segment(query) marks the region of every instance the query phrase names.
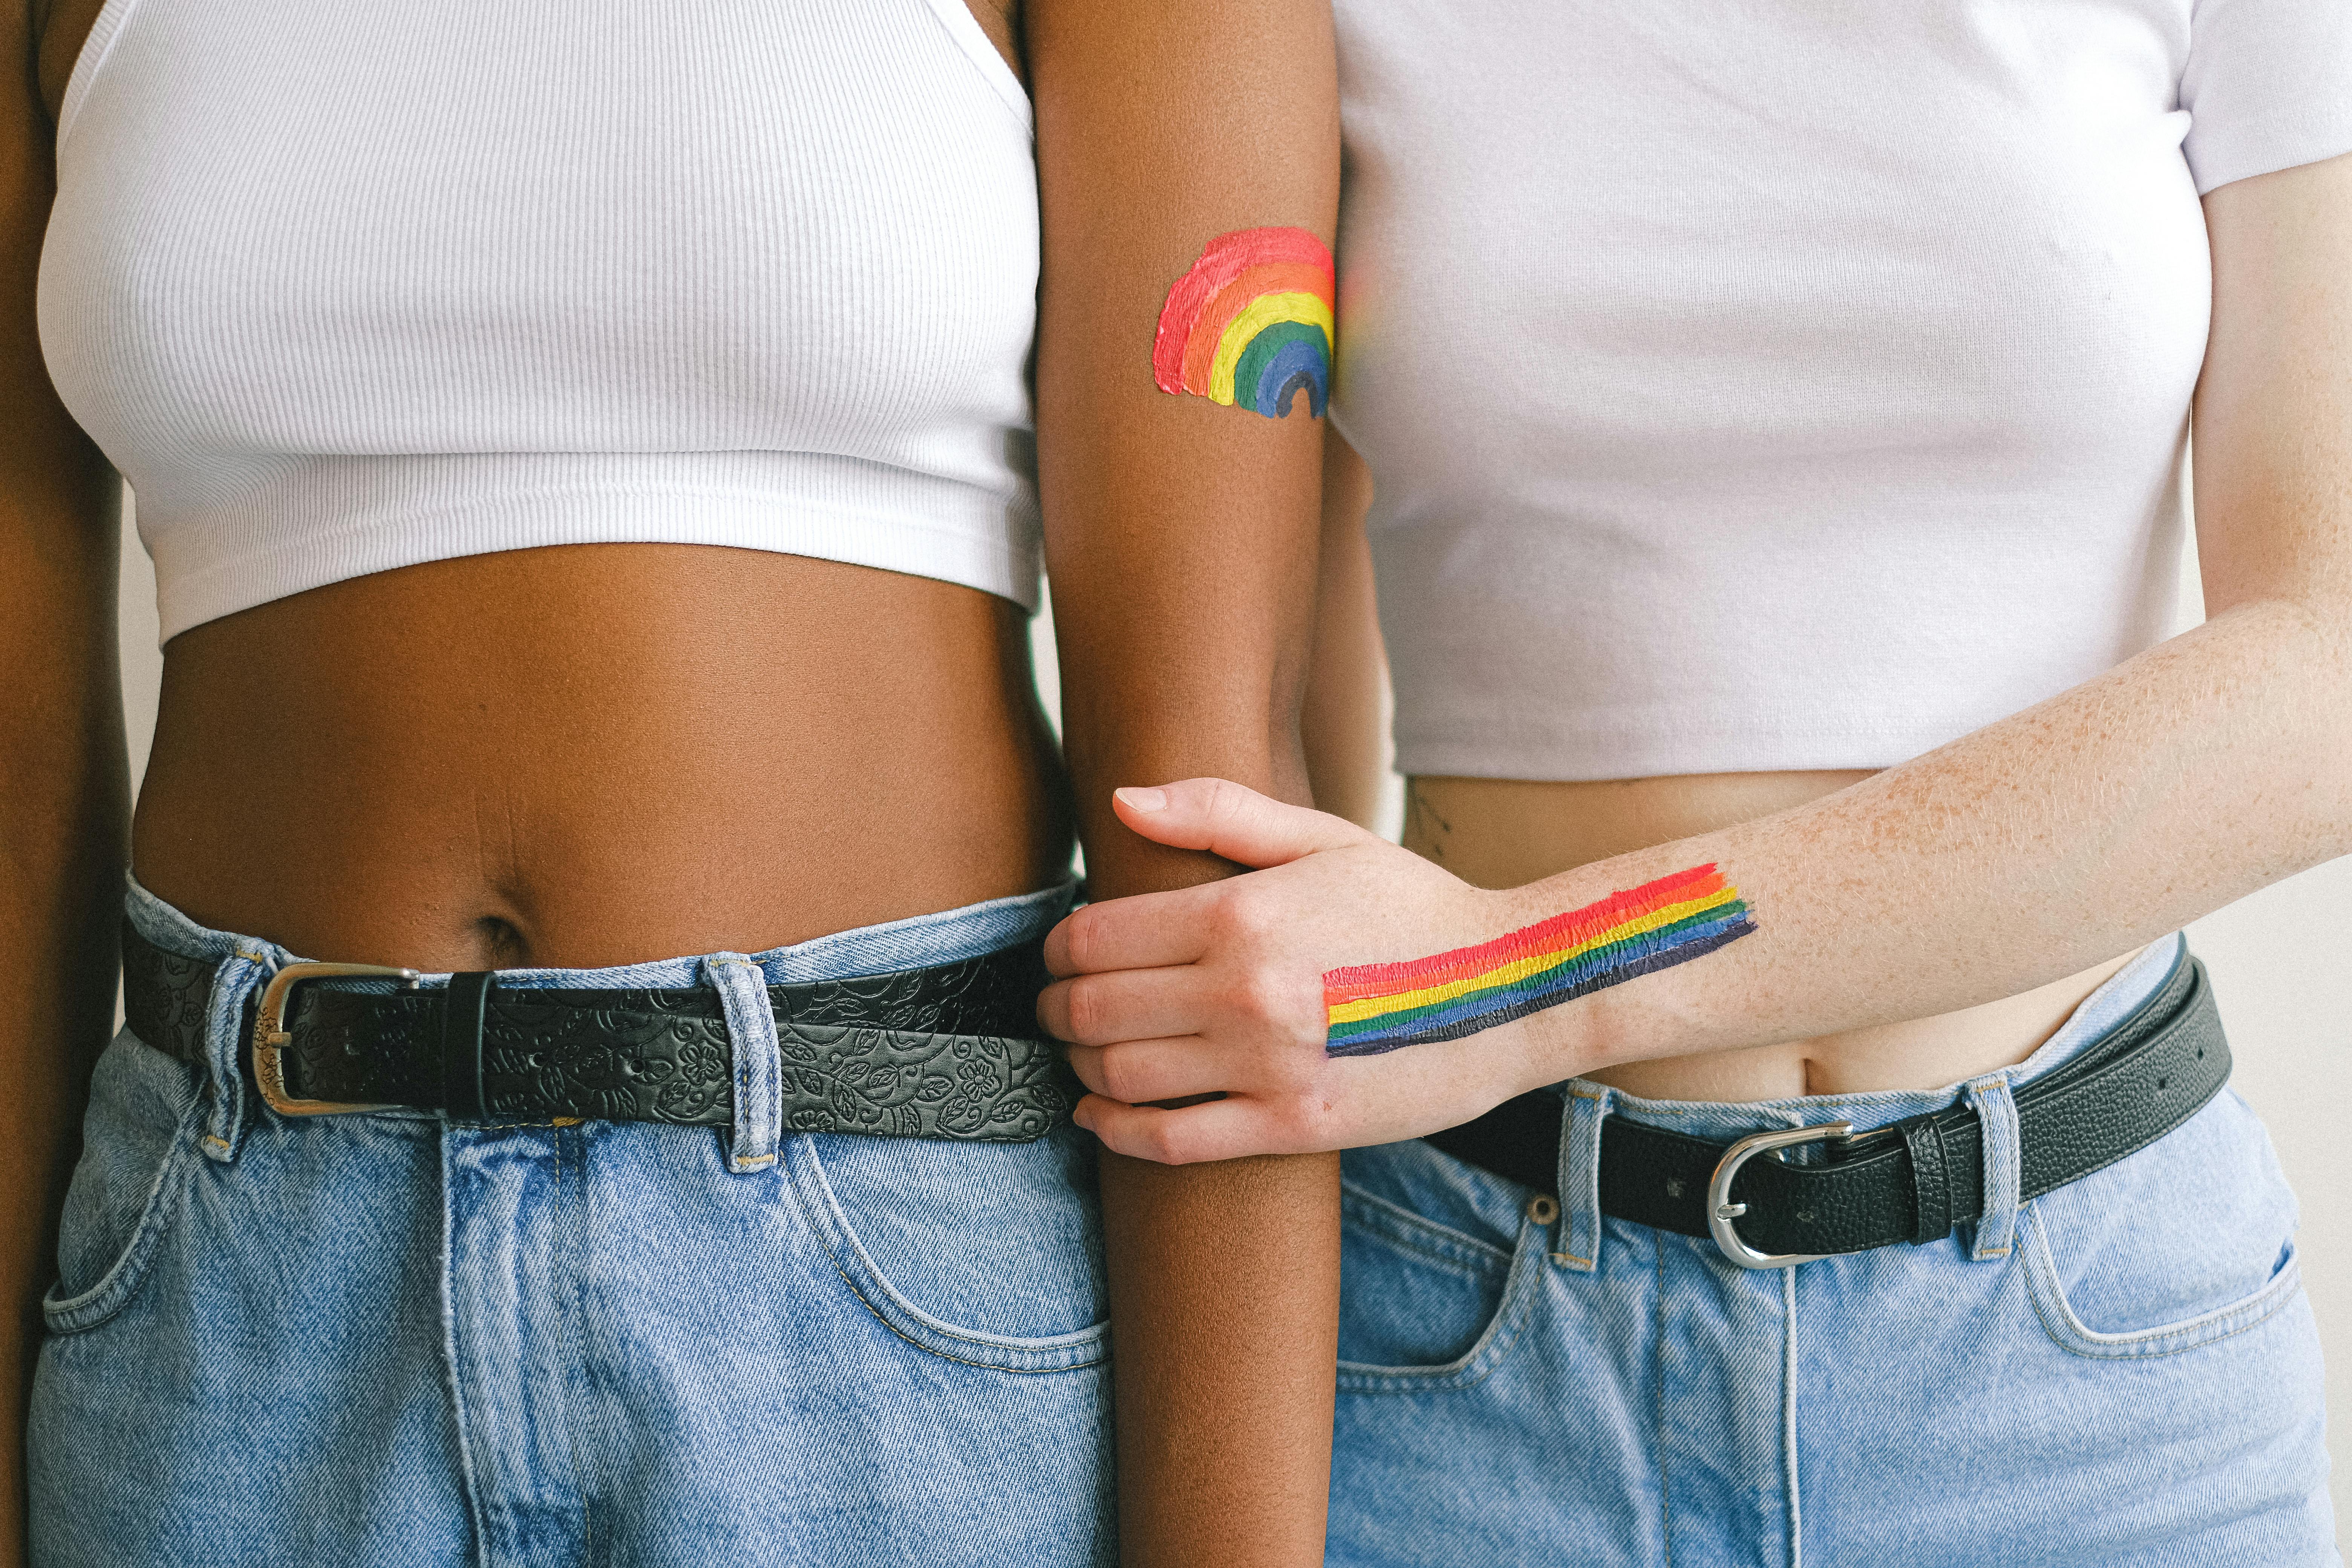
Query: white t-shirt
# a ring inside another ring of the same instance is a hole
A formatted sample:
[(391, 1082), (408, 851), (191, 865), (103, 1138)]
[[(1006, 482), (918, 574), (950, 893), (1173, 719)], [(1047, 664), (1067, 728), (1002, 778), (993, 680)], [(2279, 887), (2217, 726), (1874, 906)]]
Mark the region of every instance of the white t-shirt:
[(1338, 0), (1347, 177), (1340, 230), (1340, 366), (1332, 417), (1370, 464), (1377, 493), (1369, 522), (1396, 688), (1399, 766), (1409, 773), (1561, 780), (1893, 764), (2080, 682), (2168, 635), (2182, 531), (2181, 455), (2208, 330), (2210, 258), (2198, 195), (2221, 184), (2352, 151), (2352, 0)]

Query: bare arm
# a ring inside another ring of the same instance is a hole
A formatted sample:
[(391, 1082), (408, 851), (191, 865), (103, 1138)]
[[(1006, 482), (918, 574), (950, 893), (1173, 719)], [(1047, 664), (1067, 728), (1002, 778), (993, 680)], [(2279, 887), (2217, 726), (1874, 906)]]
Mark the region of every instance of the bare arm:
[(1378, 618), (1373, 565), (1362, 524), (1372, 496), (1369, 468), (1334, 427), (1326, 435), (1319, 577), (1312, 660), (1302, 719), (1302, 734), (1316, 806), (1372, 830), (1387, 768), (1383, 714), (1386, 661)]
[[(0, 1566), (23, 1561), (23, 1416), (40, 1333), (39, 1298), (53, 1271), (55, 1219), (75, 1151), (89, 1064), (110, 1033), (128, 793), (114, 626), (118, 539), (113, 476), (57, 402), (40, 355), (35, 326), (35, 279), (52, 194), (49, 126), (26, 71), (14, 74), (0, 136), (0, 284), (7, 302), (0, 325), (6, 443), (0, 447), (0, 668), (8, 677), (0, 712), (0, 952), (7, 952), (12, 991), (0, 1016), (0, 1284), (10, 1313), (0, 1363), (5, 1442), (0, 1459)], [(29, 18), (18, 5), (15, 37), (29, 37)]]
[[(1075, 1009), (1107, 1041), (1198, 1033), (1200, 1046), (1074, 1052), (1074, 1060), (1122, 1100), (1149, 1100), (1214, 1087), (1241, 1089), (1237, 1098), (1173, 1112), (1087, 1101), (1081, 1112), (1117, 1146), (1181, 1158), (1378, 1142), (1455, 1123), (1520, 1090), (1615, 1062), (1806, 1038), (1977, 1005), (2080, 972), (2292, 872), (2352, 851), (2352, 156), (2236, 183), (2207, 197), (2215, 279), (2213, 329), (2194, 416), (2199, 533), (2210, 619), (2062, 695), (1802, 808), (1604, 862), (1506, 893), (1481, 893), (1334, 820), (1236, 797), (1212, 821), (1205, 785), (1150, 816), (1153, 835), (1281, 868), (1194, 896), (1192, 911), (1098, 906), (1088, 969), (1190, 963), (1086, 978), (1103, 992)], [(1689, 868), (1717, 865), (1751, 910), (1753, 932), (1673, 968), (1454, 1040), (1328, 1060), (1322, 973), (1334, 966), (1443, 954)], [(1047, 994), (1048, 1017), (1066, 1025), (1067, 994)]]
[[(1320, 426), (1302, 394), (1283, 419), (1157, 389), (1152, 353), (1163, 301), (1211, 239), (1268, 225), (1307, 228), (1328, 240), (1336, 212), (1339, 133), (1328, 8), (1302, 0), (1028, 1), (1027, 28), (1037, 115), (1045, 249), (1037, 375), (1041, 479), (1062, 670), (1065, 733), (1094, 897), (1193, 885), (1233, 871), (1213, 857), (1156, 846), (1125, 830), (1108, 809), (1112, 787), (1173, 770), (1230, 772), (1280, 799), (1307, 798), (1296, 727), (1314, 585)], [(1102, 1182), (1111, 1289), (1123, 1561), (1129, 1564), (1320, 1563), (1337, 1342), (1337, 1164), (1327, 1158), (1251, 1162), (1175, 1173), (1106, 1155)]]

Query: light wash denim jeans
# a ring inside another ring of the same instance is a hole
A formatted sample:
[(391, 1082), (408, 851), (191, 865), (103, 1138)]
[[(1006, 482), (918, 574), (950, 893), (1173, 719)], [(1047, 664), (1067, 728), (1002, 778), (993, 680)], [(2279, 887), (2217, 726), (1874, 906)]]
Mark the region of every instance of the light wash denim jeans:
[[(121, 1036), (103, 1057), (66, 1215), (29, 1433), (33, 1560), (45, 1568), (163, 1564), (399, 1565), (1098, 1564), (1113, 1556), (1104, 1295), (1091, 1140), (1065, 1127), (1028, 1145), (782, 1132), (753, 1119), (729, 1131), (618, 1122), (474, 1127), (413, 1111), (281, 1120), (239, 1087), (236, 1021), (247, 994), (285, 954), (268, 944), (202, 929), (134, 886), (130, 916), (162, 947), (218, 961), (208, 1073)], [(962, 959), (1039, 936), (1069, 905), (1067, 888), (858, 931), (752, 956), (770, 982), (853, 976)], [(503, 985), (698, 985), (714, 961), (688, 959), (612, 971), (508, 971)], [(760, 1062), (741, 1032), (738, 1079)]]
[[(2294, 1568), (2338, 1563), (2326, 1493), (2319, 1346), (2294, 1262), (2295, 1207), (2259, 1121), (2229, 1089), (2158, 1145), (2024, 1205), (2019, 1205), (2013, 1090), (2099, 1038), (2163, 982), (2181, 946), (2162, 941), (2109, 981), (2028, 1062), (1941, 1091), (1816, 1097), (1744, 1105), (1643, 1100), (1582, 1080), (1568, 1085), (1557, 1222), (1538, 1225), (1538, 1194), (1414, 1142), (1346, 1155), (1341, 1370), (1328, 1562), (1347, 1565), (1671, 1565), (1675, 1568), (2082, 1568), (2115, 1564)], [(1710, 1243), (1601, 1216), (1596, 1197), (1598, 1133), (1612, 1114), (1727, 1142), (1759, 1131), (1842, 1120), (1874, 1128), (1966, 1096), (1981, 1110), (1989, 1134), (1989, 1212), (1948, 1238), (1756, 1273), (1735, 1268)]]

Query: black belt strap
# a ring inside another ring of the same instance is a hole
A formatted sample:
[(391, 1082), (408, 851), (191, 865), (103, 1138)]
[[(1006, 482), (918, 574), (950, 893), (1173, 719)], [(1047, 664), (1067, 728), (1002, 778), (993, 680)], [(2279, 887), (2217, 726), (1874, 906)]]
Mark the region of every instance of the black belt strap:
[[(354, 989), (351, 982), (315, 980), (293, 991), (284, 1058), (290, 1093), (306, 1100), (445, 1110), (456, 1120), (538, 1122), (570, 1117), (725, 1126), (733, 1121), (732, 1049), (722, 1004), (713, 988), (583, 990), (498, 986), (493, 973), (457, 973), (446, 989)], [(1066, 1118), (1075, 1096), (1058, 1051), (1040, 1037), (1034, 999), (1047, 980), (1038, 942), (955, 963), (861, 978), (767, 986), (778, 1032), (784, 1129), (1010, 1142), (1034, 1139)], [(215, 964), (160, 949), (124, 922), (125, 1020), (138, 1039), (188, 1062), (202, 1064)], [(247, 1071), (255, 998), (247, 997), (238, 1040)]]
[[(2203, 965), (2185, 954), (2154, 994), (2106, 1035), (2059, 1068), (2014, 1091), (2021, 1146), (2020, 1201), (2034, 1198), (2124, 1158), (2177, 1129), (2218, 1093), (2229, 1077), (2231, 1060)], [(1731, 1199), (1748, 1206), (1737, 1227), (1748, 1245), (1762, 1252), (1831, 1255), (1863, 1251), (1901, 1241), (1929, 1243), (1983, 1213), (1984, 1132), (1976, 1109), (1958, 1100), (1949, 1107), (1818, 1147), (1819, 1163), (1791, 1163), (1769, 1156), (1750, 1160), (1735, 1177)], [(1710, 1236), (1706, 1211), (1709, 1182), (1728, 1146), (1613, 1115), (1602, 1123), (1599, 1178), (1601, 1208), (1609, 1215), (1699, 1238)], [(1546, 1089), (1507, 1102), (1486, 1115), (1426, 1140), (1448, 1153), (1546, 1193), (1556, 1186), (1562, 1108), (1557, 1093)]]
[(493, 973), (478, 972), (453, 973), (444, 998), (441, 1036), (441, 1056), (444, 1089), (442, 1106), (453, 1119), (478, 1121), (487, 1116), (485, 1047), (485, 1028)]

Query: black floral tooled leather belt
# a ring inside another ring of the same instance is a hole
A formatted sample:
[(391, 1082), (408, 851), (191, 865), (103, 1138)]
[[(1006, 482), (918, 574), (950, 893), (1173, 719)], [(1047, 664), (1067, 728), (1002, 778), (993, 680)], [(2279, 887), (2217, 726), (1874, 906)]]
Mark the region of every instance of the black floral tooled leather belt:
[[(352, 982), (403, 973), (355, 965), (289, 965), (246, 1004), (240, 1034), (245, 1071), (273, 1107), (289, 1114), (400, 1107), (447, 1111), (455, 1120), (530, 1123), (577, 1118), (726, 1127), (733, 1122), (733, 1051), (720, 996), (713, 987), (596, 990), (499, 987), (496, 973), (455, 975), (448, 989)], [(1047, 979), (1037, 942), (955, 963), (856, 979), (766, 986), (781, 1057), (782, 1129), (971, 1141), (1024, 1142), (1040, 1137), (1068, 1113), (1074, 1080), (1034, 1022), (1034, 999)], [(160, 949), (124, 922), (125, 1020), (138, 1039), (181, 1060), (202, 1066), (215, 963)]]

